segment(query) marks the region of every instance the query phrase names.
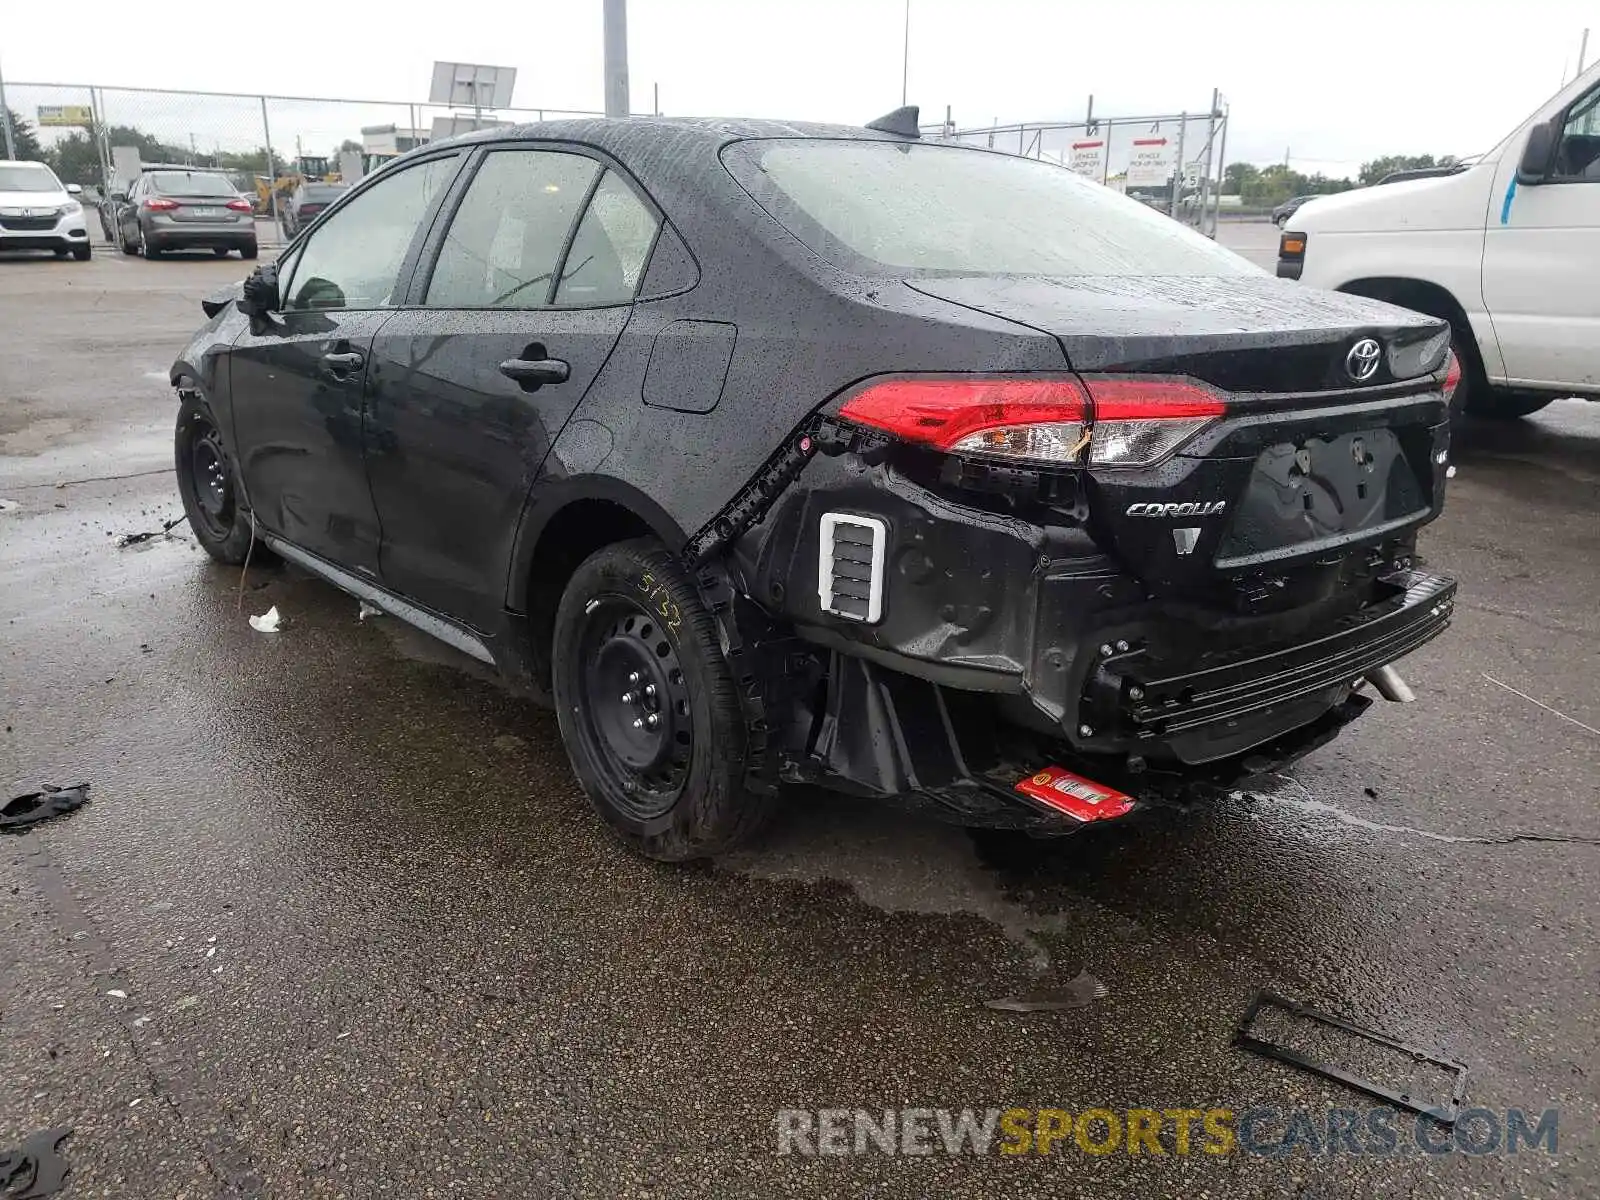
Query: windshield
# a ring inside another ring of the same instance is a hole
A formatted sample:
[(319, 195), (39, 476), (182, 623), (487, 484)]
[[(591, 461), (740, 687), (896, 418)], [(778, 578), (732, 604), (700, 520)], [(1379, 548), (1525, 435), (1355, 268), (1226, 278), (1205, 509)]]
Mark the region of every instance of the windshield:
[(727, 167), (775, 219), (822, 258), (853, 271), (870, 274), (1011, 274), (1076, 276), (1211, 276), (1256, 273), (1259, 268), (1154, 210), (1053, 164), (987, 151), (943, 145), (856, 140), (776, 139), (737, 143), (723, 153)]
[(181, 172), (157, 172), (150, 175), (151, 186), (158, 194), (169, 196), (200, 196), (209, 197), (226, 196), (233, 197), (237, 191), (227, 179), (216, 175)]
[(0, 192), (18, 192), (41, 193), (59, 192), (63, 190), (58, 180), (48, 168), (41, 164), (36, 166), (14, 165), (0, 166)]

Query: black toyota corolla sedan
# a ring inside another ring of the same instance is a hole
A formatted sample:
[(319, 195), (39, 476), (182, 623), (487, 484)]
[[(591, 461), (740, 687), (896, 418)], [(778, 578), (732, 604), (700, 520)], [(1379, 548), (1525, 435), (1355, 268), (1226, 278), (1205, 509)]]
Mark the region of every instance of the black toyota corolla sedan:
[(1446, 324), (1389, 305), (1280, 281), (1148, 208), (1051, 164), (918, 138), (912, 109), (860, 129), (757, 121), (590, 120), (494, 129), (405, 155), (347, 194), (273, 263), (205, 305), (210, 319), (175, 364), (178, 484), (199, 543), (225, 564), (269, 550), (500, 670), (513, 686), (554, 704), (577, 778), (608, 825), (642, 854), (675, 861), (720, 850), (757, 829), (787, 782), (907, 803), (969, 825), (1062, 834), (1280, 765), (1327, 741), (1372, 702), (1409, 695), (1391, 665), (1448, 625), (1456, 585), (1423, 569), (1414, 542), (1443, 504), (1454, 368)]

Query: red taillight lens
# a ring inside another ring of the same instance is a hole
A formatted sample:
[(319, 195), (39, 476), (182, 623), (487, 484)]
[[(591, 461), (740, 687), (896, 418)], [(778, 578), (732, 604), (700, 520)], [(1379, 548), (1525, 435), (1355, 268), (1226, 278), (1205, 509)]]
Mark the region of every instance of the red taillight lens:
[(173, 200), (161, 198), (146, 198), (143, 203), (144, 208), (149, 211), (171, 211), (179, 208), (179, 204)]
[(895, 379), (869, 385), (842, 405), (842, 417), (945, 452), (1045, 465), (1082, 464), (1086, 445), (1091, 465), (1131, 467), (1148, 466), (1164, 458), (1225, 411), (1222, 397), (1204, 386), (1182, 379), (1155, 377), (1083, 377), (1024, 376), (1007, 378), (941, 377)]
[(242, 199), (235, 199), (227, 203), (226, 207), (232, 211), (247, 212), (252, 211), (252, 206), (249, 202)]
[(913, 442), (949, 452), (984, 454), (1049, 463), (1076, 462), (1088, 417), (1087, 395), (1076, 379), (1042, 376), (1001, 378), (939, 377), (888, 380), (868, 386), (844, 403), (840, 416)]
[(1453, 350), (1448, 355), (1442, 388), (1443, 396), (1447, 404), (1451, 402), (1461, 380), (1462, 372), (1458, 359)]

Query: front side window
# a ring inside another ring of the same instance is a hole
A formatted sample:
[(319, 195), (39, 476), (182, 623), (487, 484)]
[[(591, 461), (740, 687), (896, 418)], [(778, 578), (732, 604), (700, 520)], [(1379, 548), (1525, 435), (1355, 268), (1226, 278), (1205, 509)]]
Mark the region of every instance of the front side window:
[(869, 275), (986, 274), (1078, 276), (1222, 276), (1258, 273), (1259, 268), (1162, 214), (1058, 166), (1031, 159), (948, 145), (839, 139), (772, 139), (741, 142), (724, 150), (724, 162), (733, 175), (776, 220), (821, 258), (850, 270)]
[(390, 307), (400, 302), (398, 276), (418, 227), (437, 195), (453, 179), (460, 157), (453, 155), (410, 166), (381, 178), (318, 226), (306, 244), (287, 284), (287, 310), (366, 309)]
[(574, 223), (600, 167), (593, 159), (577, 154), (538, 149), (508, 149), (488, 153), (469, 185), (440, 249), (425, 298), (428, 307), (533, 309), (547, 305), (553, 292), (556, 268)]
[(1600, 87), (1596, 87), (1578, 100), (1569, 110), (1564, 123), (1556, 156), (1554, 174), (1559, 178), (1600, 182)]
[(608, 170), (595, 190), (562, 268), (562, 276), (555, 294), (556, 305), (590, 306), (626, 303), (635, 295), (659, 225), (654, 215), (618, 174)]

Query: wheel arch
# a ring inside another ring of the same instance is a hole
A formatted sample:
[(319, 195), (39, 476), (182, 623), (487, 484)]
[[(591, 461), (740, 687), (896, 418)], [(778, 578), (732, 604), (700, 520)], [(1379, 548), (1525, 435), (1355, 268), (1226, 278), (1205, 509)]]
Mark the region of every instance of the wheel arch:
[(520, 617), (527, 637), (527, 667), (538, 690), (549, 690), (549, 651), (557, 606), (574, 569), (586, 558), (604, 546), (637, 537), (655, 536), (674, 554), (682, 549), (688, 539), (679, 525), (659, 503), (635, 487), (606, 476), (583, 476), (539, 484), (523, 513), (514, 542), (506, 590), (506, 609)]

